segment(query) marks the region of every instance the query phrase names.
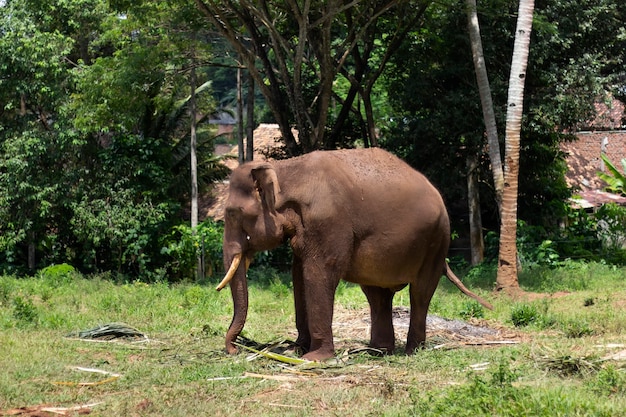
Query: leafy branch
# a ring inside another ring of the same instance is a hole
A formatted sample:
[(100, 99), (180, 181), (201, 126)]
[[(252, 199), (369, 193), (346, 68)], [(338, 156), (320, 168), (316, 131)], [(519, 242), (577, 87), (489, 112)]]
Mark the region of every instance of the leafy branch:
[(601, 157), (609, 173), (603, 172), (598, 172), (596, 175), (608, 184), (605, 188), (607, 191), (622, 195), (626, 195), (626, 158), (621, 160), (622, 167), (624, 172), (620, 172), (616, 166), (610, 161), (606, 154), (602, 153)]

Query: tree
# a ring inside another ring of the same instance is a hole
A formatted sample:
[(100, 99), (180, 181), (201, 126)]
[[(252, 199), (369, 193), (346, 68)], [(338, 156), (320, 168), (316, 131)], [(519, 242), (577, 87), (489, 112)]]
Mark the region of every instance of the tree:
[[(0, 211), (0, 268), (13, 272), (27, 272), (23, 265), (33, 268), (59, 262), (70, 262), (83, 271), (111, 270), (143, 276), (162, 266), (160, 239), (179, 218), (180, 203), (188, 203), (190, 194), (190, 122), (189, 47), (193, 34), (203, 35), (194, 25), (193, 16), (198, 16), (195, 6), (180, 2), (134, 2), (130, 5), (100, 0), (9, 1), (0, 7), (0, 102)], [(226, 169), (212, 155), (212, 131), (202, 124), (197, 128), (199, 188), (216, 179), (224, 177)], [(202, 123), (213, 108), (204, 72), (200, 71), (197, 95), (198, 122)], [(196, 43), (198, 51), (208, 45), (204, 40)]]
[(504, 169), (505, 179), (502, 199), (500, 243), (497, 279), (497, 289), (510, 291), (519, 288), (518, 275), (517, 242), (517, 208), (520, 149), (520, 136), (523, 112), (524, 86), (529, 55), (534, 6), (534, 0), (520, 0), (518, 14), (508, 91), (505, 146), (505, 164)]
[[(357, 96), (363, 99), (368, 127), (365, 131), (368, 141), (375, 144), (375, 128), (370, 96), (374, 84), (391, 55), (409, 31), (414, 28), (430, 1), (400, 2), (396, 1), (354, 2), (310, 0), (299, 2), (207, 1), (195, 0), (199, 9), (214, 28), (222, 34), (234, 47), (266, 99), (285, 141), (288, 154), (293, 155), (323, 147), (333, 147), (341, 133), (341, 129), (348, 117)], [(344, 97), (333, 96), (333, 86), (340, 73), (351, 83), (349, 93)], [(333, 99), (339, 99), (341, 107), (330, 130), (330, 139), (325, 140)], [(298, 143), (291, 131), (292, 120), (298, 129)]]
[[(476, 4), (476, 0), (466, 0), (466, 9), (470, 42), (472, 50), (472, 54), (486, 131), (488, 152), (490, 158), (497, 205), (500, 212), (504, 183), (504, 179), (498, 134), (495, 114), (483, 50)], [(468, 197), (470, 216), (470, 235), (471, 261), (472, 265), (476, 265), (484, 260), (484, 246), (482, 230), (482, 220), (480, 212), (480, 201), (478, 187), (478, 155), (469, 155), (468, 160)]]
[[(57, 16), (52, 13), (44, 22), (23, 2), (9, 2), (0, 7), (0, 108), (0, 196), (0, 251), (0, 264), (4, 256), (17, 264), (26, 265), (30, 272), (37, 266), (36, 251), (51, 231), (63, 224), (65, 214), (54, 209), (66, 201), (64, 184), (70, 179), (65, 168), (70, 168), (73, 164), (72, 158), (67, 155), (68, 149), (77, 138), (69, 132), (63, 136), (58, 133), (58, 126), (64, 123), (56, 117), (65, 97), (66, 85), (71, 84), (72, 76), (66, 61), (76, 55), (76, 43), (71, 37), (59, 30)], [(79, 12), (76, 17), (80, 21), (87, 20), (86, 15)], [(77, 0), (75, 6), (82, 6), (83, 1)], [(18, 246), (22, 248), (27, 247), (27, 251), (15, 250)]]
[[(554, 239), (560, 232), (558, 223), (566, 214), (571, 193), (564, 179), (566, 165), (559, 143), (574, 138), (570, 133), (592, 117), (595, 99), (604, 97), (604, 91), (620, 94), (624, 76), (622, 63), (626, 51), (623, 18), (626, 14), (626, 2), (579, 0), (568, 2), (544, 0), (537, 3), (534, 15), (532, 40), (525, 86), (521, 136), (518, 217), (543, 231), (545, 239)], [(424, 26), (416, 33), (411, 33), (384, 75), (394, 118), (382, 135), (383, 145), (401, 156), (432, 179), (442, 192), (450, 210), (453, 227), (462, 237), (466, 236), (468, 199), (466, 183), (469, 161), (476, 158), (482, 220), (486, 230), (499, 230), (500, 220), (491, 162), (485, 141), (485, 125), (468, 36), (459, 33), (458, 27), (467, 27), (467, 0), (456, 0), (449, 3), (433, 4), (426, 13)], [(511, 60), (517, 0), (483, 0), (477, 4), (485, 62), (489, 67), (489, 79), (498, 131), (504, 132), (508, 81)], [(496, 254), (489, 252), (487, 260), (497, 262)]]

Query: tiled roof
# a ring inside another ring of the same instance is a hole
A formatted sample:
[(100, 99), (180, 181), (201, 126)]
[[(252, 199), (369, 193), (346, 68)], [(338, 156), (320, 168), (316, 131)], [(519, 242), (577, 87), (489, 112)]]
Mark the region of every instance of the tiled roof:
[(626, 205), (626, 197), (599, 190), (589, 190), (578, 193), (570, 200), (573, 208), (581, 209), (587, 209), (601, 206), (602, 205), (611, 202), (621, 205)]
[(581, 132), (577, 134), (577, 140), (570, 142), (561, 144), (561, 149), (567, 154), (566, 161), (568, 166), (568, 170), (566, 174), (566, 181), (570, 187), (574, 187), (583, 191), (603, 189), (606, 185), (598, 176), (597, 173), (605, 170), (604, 164), (600, 156), (604, 152), (616, 167), (621, 167), (621, 159), (626, 158), (626, 131), (596, 131), (594, 132)]
[(626, 128), (624, 117), (626, 115), (624, 103), (614, 98), (610, 98), (609, 102), (599, 102), (595, 104), (596, 117), (587, 124), (587, 128), (591, 130), (617, 130)]
[(566, 160), (568, 168), (566, 179), (568, 185), (578, 191), (584, 202), (580, 204), (596, 207), (604, 203), (613, 201), (619, 204), (626, 204), (623, 198), (602, 191), (607, 184), (598, 177), (598, 172), (605, 172), (606, 168), (600, 154), (606, 154), (609, 160), (621, 170), (621, 160), (626, 158), (626, 127), (624, 123), (626, 114), (624, 103), (612, 98), (609, 103), (600, 102), (596, 104), (596, 118), (588, 124), (590, 130), (576, 133), (577, 140), (561, 144), (561, 148), (566, 154)]

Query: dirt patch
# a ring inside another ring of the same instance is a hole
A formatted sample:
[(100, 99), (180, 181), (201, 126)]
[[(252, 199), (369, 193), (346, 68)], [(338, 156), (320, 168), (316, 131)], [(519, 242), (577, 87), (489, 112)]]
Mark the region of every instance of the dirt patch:
[[(470, 322), (456, 319), (452, 320), (429, 314), (427, 318), (427, 344), (433, 348), (452, 347), (456, 345), (493, 345), (521, 343), (522, 335), (501, 326), (493, 325), (483, 320), (474, 320)], [(357, 345), (368, 345), (370, 334), (370, 314), (368, 309), (356, 310), (345, 309), (338, 306), (335, 311), (333, 323), (333, 331), (335, 338), (336, 347), (340, 349), (348, 349), (353, 348)], [(410, 309), (406, 307), (394, 307), (393, 312), (394, 329), (397, 343), (401, 345), (405, 345), (410, 319)]]

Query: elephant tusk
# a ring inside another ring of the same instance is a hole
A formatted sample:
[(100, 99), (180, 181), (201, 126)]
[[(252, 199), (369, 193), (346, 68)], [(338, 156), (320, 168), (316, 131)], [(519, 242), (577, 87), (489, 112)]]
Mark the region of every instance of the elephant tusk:
[(237, 270), (239, 266), (241, 261), (242, 255), (240, 252), (239, 254), (235, 255), (233, 259), (230, 267), (228, 271), (223, 279), (216, 288), (217, 291), (219, 291), (225, 287), (234, 276), (236, 271)]

